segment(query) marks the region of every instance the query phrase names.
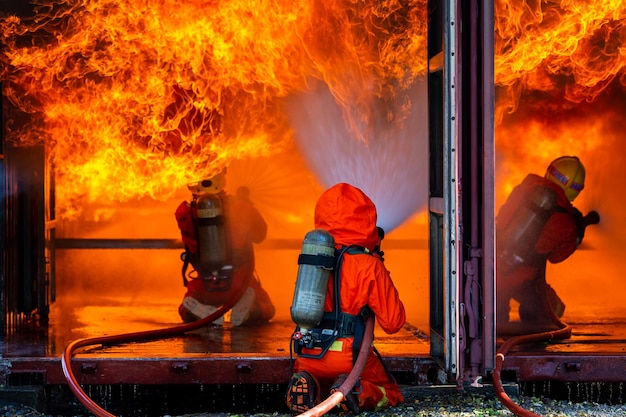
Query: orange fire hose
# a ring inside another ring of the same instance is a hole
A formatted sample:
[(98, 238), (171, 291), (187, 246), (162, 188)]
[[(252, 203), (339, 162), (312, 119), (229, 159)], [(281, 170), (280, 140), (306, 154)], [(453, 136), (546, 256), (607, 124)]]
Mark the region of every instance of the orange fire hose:
[(553, 340), (566, 339), (571, 337), (571, 327), (563, 322), (553, 314), (553, 319), (559, 326), (558, 330), (522, 335), (513, 337), (505, 342), (497, 351), (495, 367), (492, 373), (494, 388), (497, 396), (500, 400), (511, 412), (520, 417), (540, 417), (540, 416), (515, 404), (509, 396), (505, 392), (502, 386), (501, 379), (501, 369), (506, 355), (513, 346), (524, 343), (543, 342)]
[(299, 415), (298, 417), (318, 417), (327, 413), (339, 404), (352, 389), (357, 382), (364, 368), (368, 358), (373, 339), (374, 317), (370, 316), (366, 322), (365, 331), (360, 348), (358, 356), (354, 364), (353, 368), (344, 382), (338, 389), (325, 400), (313, 408)]
[(111, 346), (134, 342), (144, 341), (174, 337), (189, 331), (195, 330), (208, 325), (231, 309), (239, 300), (248, 287), (244, 285), (229, 301), (213, 313), (205, 318), (194, 322), (167, 328), (147, 331), (108, 336), (79, 339), (68, 344), (65, 349), (62, 355), (62, 370), (70, 388), (76, 396), (79, 401), (92, 413), (97, 417), (116, 417), (102, 408), (89, 397), (84, 391), (76, 379), (71, 368), (71, 361), (74, 351), (83, 347), (96, 345)]

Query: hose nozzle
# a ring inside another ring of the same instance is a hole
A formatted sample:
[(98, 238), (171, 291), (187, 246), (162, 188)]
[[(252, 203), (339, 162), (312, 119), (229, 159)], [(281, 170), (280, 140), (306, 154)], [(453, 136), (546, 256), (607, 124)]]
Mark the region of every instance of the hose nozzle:
[(588, 214), (584, 216), (584, 221), (586, 226), (591, 225), (598, 224), (600, 221), (600, 217), (598, 212), (594, 210), (593, 210), (588, 213)]

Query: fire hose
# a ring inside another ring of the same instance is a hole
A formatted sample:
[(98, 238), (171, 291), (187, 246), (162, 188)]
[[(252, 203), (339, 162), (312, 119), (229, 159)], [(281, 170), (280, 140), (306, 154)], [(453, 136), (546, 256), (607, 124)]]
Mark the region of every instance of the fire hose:
[(74, 375), (71, 366), (71, 358), (76, 350), (84, 347), (97, 345), (108, 346), (118, 345), (127, 343), (170, 338), (208, 325), (231, 309), (239, 300), (248, 287), (244, 285), (230, 300), (213, 313), (203, 319), (193, 322), (167, 328), (108, 336), (96, 337), (79, 339), (72, 342), (67, 345), (62, 355), (62, 370), (70, 388), (80, 402), (92, 413), (97, 417), (116, 417), (102, 408), (87, 395), (81, 387)]
[(325, 400), (311, 409), (299, 415), (298, 417), (319, 417), (329, 412), (340, 403), (346, 397), (356, 384), (366, 364), (370, 352), (373, 339), (374, 317), (370, 316), (366, 321), (365, 330), (358, 356), (351, 371), (342, 385)]
[(571, 338), (571, 327), (560, 320), (554, 313), (552, 309), (548, 310), (552, 312), (552, 320), (559, 326), (558, 330), (527, 334), (513, 337), (503, 343), (496, 353), (496, 362), (492, 375), (494, 387), (497, 396), (500, 400), (511, 412), (520, 417), (540, 417), (540, 416), (514, 403), (504, 390), (501, 381), (501, 368), (509, 351), (516, 345), (527, 343), (542, 342)]
[(496, 363), (492, 374), (494, 387), (496, 394), (502, 403), (512, 412), (516, 415), (522, 417), (541, 417), (538, 415), (525, 409), (514, 403), (504, 390), (501, 382), (500, 371), (506, 355), (513, 346), (525, 343), (541, 342), (562, 339), (568, 339), (571, 335), (571, 328), (565, 324), (559, 330), (516, 336), (506, 341), (498, 350), (496, 356)]
[[(570, 326), (564, 323), (559, 319), (551, 308), (547, 309), (552, 313), (552, 321), (557, 324), (558, 329), (553, 331), (540, 332), (525, 335), (515, 336), (503, 343), (496, 353), (496, 361), (494, 369), (492, 373), (494, 387), (496, 394), (502, 403), (512, 412), (516, 415), (522, 417), (540, 417), (540, 416), (517, 405), (511, 399), (505, 392), (502, 386), (501, 379), (501, 368), (508, 352), (516, 345), (525, 343), (542, 342), (571, 338), (571, 330)], [(583, 236), (587, 226), (600, 223), (600, 215), (595, 211), (591, 211), (586, 216), (579, 215), (577, 220)], [(548, 304), (544, 297), (544, 303)]]

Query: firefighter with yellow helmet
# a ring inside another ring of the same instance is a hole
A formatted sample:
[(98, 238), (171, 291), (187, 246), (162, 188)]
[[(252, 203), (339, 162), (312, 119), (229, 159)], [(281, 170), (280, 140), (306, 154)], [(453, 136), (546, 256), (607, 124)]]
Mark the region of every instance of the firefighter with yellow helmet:
[(585, 217), (572, 203), (583, 189), (586, 175), (585, 168), (577, 156), (562, 156), (551, 162), (543, 177), (530, 173), (512, 192), (501, 208), (496, 219), (497, 328), (499, 333), (510, 333), (510, 300), (519, 302), (519, 315), (522, 326), (519, 332), (548, 330), (558, 325), (566, 307), (554, 290), (546, 281), (546, 262), (559, 263), (568, 258), (579, 246), (584, 238), (586, 226), (600, 222), (598, 212), (591, 211)]
[[(175, 214), (185, 247), (185, 251), (182, 255), (183, 267), (182, 274), (186, 292), (179, 308), (179, 312), (183, 321), (190, 322), (207, 317), (246, 288), (242, 295), (230, 312), (230, 323), (235, 326), (255, 325), (268, 322), (275, 315), (275, 309), (267, 293), (262, 287), (255, 271), (255, 260), (253, 244), (262, 242), (266, 238), (267, 224), (250, 200), (248, 187), (240, 187), (233, 197), (225, 192), (226, 172), (224, 170), (213, 177), (189, 184), (188, 188), (192, 194), (192, 202), (183, 201), (178, 207)], [(224, 321), (224, 317), (219, 317), (213, 324), (221, 325)]]

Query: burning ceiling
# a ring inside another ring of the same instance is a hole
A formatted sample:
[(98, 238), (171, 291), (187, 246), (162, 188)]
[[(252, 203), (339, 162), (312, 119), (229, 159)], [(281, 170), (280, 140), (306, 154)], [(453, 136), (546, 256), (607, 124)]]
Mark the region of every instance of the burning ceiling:
[[(626, 6), (620, 1), (495, 1), (495, 80), (497, 88), (497, 105), (496, 116), (498, 149), (502, 164), (507, 164), (507, 174), (515, 173), (506, 186), (505, 196), (522, 174), (510, 168), (513, 161), (525, 160), (518, 167), (524, 170), (529, 164), (544, 169), (549, 161), (562, 154), (584, 154), (592, 151), (599, 145), (607, 146), (607, 130), (613, 130), (614, 116), (622, 111), (615, 106), (624, 94), (626, 54), (625, 42), (626, 38)], [(600, 117), (589, 117), (593, 112)]]
[[(103, 197), (116, 201), (145, 196), (157, 199), (168, 199), (173, 191), (200, 176), (211, 175), (238, 158), (270, 155), (281, 151), (293, 141), (293, 132), (284, 109), (284, 101), (295, 94), (315, 90), (322, 84), (333, 96), (353, 138), (364, 143), (370, 139), (364, 129), (397, 94), (406, 90), (425, 69), (425, 8), (423, 0), (378, 2), (326, 1), (230, 1), (200, 0), (187, 2), (119, 0), (39, 1), (33, 18), (5, 17), (1, 22), (4, 93), (13, 105), (30, 117), (9, 125), (8, 139), (23, 144), (46, 142), (57, 175), (60, 215), (71, 215), (79, 197), (91, 202)], [(403, 107), (383, 109), (384, 120), (402, 123)]]
[[(386, 146), (399, 131), (424, 128), (407, 116), (424, 110), (415, 99), (426, 71), (427, 0), (247, 1), (196, 0), (182, 3), (169, 0), (38, 0), (34, 15), (25, 19), (7, 14), (0, 22), (3, 93), (25, 117), (15, 117), (7, 126), (8, 139), (23, 144), (46, 142), (56, 172), (59, 216), (71, 216), (79, 209), (75, 201), (120, 200), (145, 197), (164, 200), (189, 181), (214, 172), (240, 158), (277, 154), (308, 133), (305, 149), (310, 153), (329, 137), (338, 136), (345, 153), (364, 159), (391, 147), (400, 149), (376, 166), (394, 165), (400, 169), (415, 170), (414, 156), (425, 152), (424, 146), (402, 153), (403, 145)], [(541, 168), (559, 153), (579, 153), (591, 160), (600, 140), (579, 140), (580, 136), (606, 138), (621, 110), (602, 98), (623, 93), (625, 50), (624, 46), (626, 6), (620, 1), (568, 1), (495, 1), (496, 145), (504, 195), (527, 171)], [(328, 132), (329, 118), (337, 113), (343, 122), (341, 134)], [(581, 121), (591, 108), (603, 111), (604, 117)], [(324, 172), (324, 156), (309, 159), (318, 172)], [(321, 91), (306, 107), (297, 100)], [(419, 207), (423, 199), (409, 203), (409, 211)], [(393, 173), (384, 172), (386, 183), (394, 181)], [(420, 167), (411, 177), (424, 175)], [(348, 163), (351, 173), (360, 171)], [(354, 153), (354, 143), (363, 147)], [(304, 118), (310, 123), (297, 125)], [(408, 155), (405, 162), (397, 155)]]

